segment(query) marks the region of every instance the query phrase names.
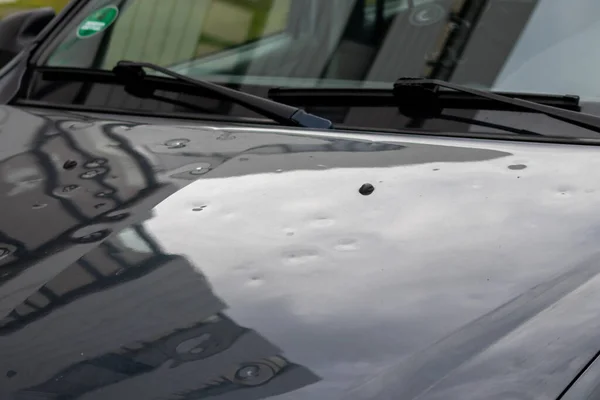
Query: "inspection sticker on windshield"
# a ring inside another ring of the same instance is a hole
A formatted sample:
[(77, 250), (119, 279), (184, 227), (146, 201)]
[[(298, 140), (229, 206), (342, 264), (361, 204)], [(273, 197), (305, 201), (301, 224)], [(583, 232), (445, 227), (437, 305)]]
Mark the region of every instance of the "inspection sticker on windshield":
[(86, 18), (79, 26), (77, 32), (77, 37), (82, 39), (91, 37), (103, 31), (111, 25), (117, 18), (119, 11), (117, 7), (111, 5), (97, 10)]

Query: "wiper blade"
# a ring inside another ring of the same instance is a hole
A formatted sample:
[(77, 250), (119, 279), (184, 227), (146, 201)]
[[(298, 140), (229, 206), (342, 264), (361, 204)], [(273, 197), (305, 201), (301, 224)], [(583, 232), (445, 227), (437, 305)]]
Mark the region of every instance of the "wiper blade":
[[(38, 68), (43, 79), (48, 81), (65, 82), (79, 81), (89, 83), (112, 84), (122, 85), (129, 94), (139, 98), (148, 98), (204, 112), (213, 113), (198, 105), (161, 96), (155, 95), (154, 91), (166, 91), (222, 99), (242, 106), (274, 121), (282, 125), (320, 129), (329, 129), (333, 128), (331, 121), (306, 112), (298, 108), (268, 99), (242, 92), (209, 82), (188, 77), (150, 63), (119, 61), (112, 72), (108, 71), (82, 68), (46, 67)], [(144, 68), (153, 70), (169, 77), (154, 76), (145, 74)]]
[[(513, 133), (518, 135), (533, 136), (543, 137), (544, 135), (539, 133), (524, 129), (515, 128), (505, 125), (484, 121), (477, 120), (472, 118), (468, 118), (451, 115), (440, 115), (435, 118), (439, 119), (457, 122), (466, 124), (471, 125), (480, 126), (493, 129), (500, 130)], [(560, 137), (558, 136), (552, 136), (555, 137)]]
[(147, 75), (143, 68), (155, 71), (194, 86), (210, 94), (235, 103), (286, 126), (297, 126), (309, 128), (326, 129), (332, 128), (331, 121), (306, 112), (298, 108), (271, 100), (232, 89), (213, 83), (188, 77), (151, 63), (126, 61), (120, 61), (113, 69), (113, 73), (131, 88), (136, 88), (142, 92), (146, 91)]
[[(329, 106), (333, 105), (337, 107), (397, 107), (398, 99), (390, 89), (348, 88), (274, 88), (269, 91), (269, 98), (286, 104), (298, 106)], [(507, 111), (521, 111), (520, 107), (476, 96), (469, 93), (445, 90), (437, 92), (439, 105), (444, 109), (471, 109)], [(502, 92), (494, 92), (495, 94), (507, 97), (525, 100), (554, 107), (580, 112), (579, 97), (571, 95), (555, 95), (520, 93)]]
[[(393, 106), (398, 108), (401, 113), (411, 118), (449, 118), (441, 113), (445, 108), (462, 109), (474, 109), (524, 111), (539, 113), (564, 122), (600, 133), (600, 118), (592, 115), (580, 113), (579, 97), (570, 95), (556, 96), (526, 94), (496, 93), (474, 89), (440, 80), (415, 78), (401, 78), (394, 85), (393, 89), (295, 89), (277, 88), (269, 90), (269, 97), (290, 104), (298, 104), (316, 106), (360, 106), (364, 107)], [(441, 87), (459, 92), (453, 95), (448, 91), (440, 91)]]

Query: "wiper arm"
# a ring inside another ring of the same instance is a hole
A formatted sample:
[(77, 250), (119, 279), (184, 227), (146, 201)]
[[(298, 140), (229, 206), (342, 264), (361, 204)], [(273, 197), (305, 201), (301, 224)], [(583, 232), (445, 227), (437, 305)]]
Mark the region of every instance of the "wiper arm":
[(306, 112), (298, 108), (250, 94), (242, 92), (209, 82), (188, 77), (151, 63), (142, 62), (120, 61), (113, 69), (113, 73), (128, 86), (142, 91), (149, 90), (145, 85), (149, 82), (144, 68), (150, 69), (203, 90), (210, 94), (235, 103), (286, 126), (297, 126), (309, 128), (326, 129), (332, 128), (331, 121)]
[(531, 101), (508, 97), (490, 92), (474, 89), (440, 80), (413, 78), (401, 78), (394, 85), (393, 93), (397, 100), (400, 111), (410, 116), (423, 118), (434, 117), (441, 114), (443, 108), (439, 100), (439, 87), (450, 89), (517, 108), (526, 111), (543, 114), (549, 117), (577, 126), (600, 133), (600, 118), (592, 115), (561, 109), (557, 107), (540, 104)]
[[(152, 76), (148, 76), (144, 85), (140, 85), (139, 82), (133, 84), (125, 82), (110, 71), (91, 69), (64, 67), (40, 67), (35, 70), (40, 73), (42, 80), (53, 82), (52, 84), (44, 86), (36, 95), (43, 97), (48, 93), (52, 93), (66, 84), (74, 82), (82, 82), (86, 84), (94, 83), (99, 84), (115, 84), (124, 86), (125, 91), (135, 97), (143, 99), (150, 99), (209, 114), (215, 113), (216, 111), (193, 103), (158, 95), (153, 92), (158, 91), (167, 91), (183, 94), (198, 95), (198, 87), (169, 78), (165, 78)], [(75, 104), (78, 104), (75, 99)]]

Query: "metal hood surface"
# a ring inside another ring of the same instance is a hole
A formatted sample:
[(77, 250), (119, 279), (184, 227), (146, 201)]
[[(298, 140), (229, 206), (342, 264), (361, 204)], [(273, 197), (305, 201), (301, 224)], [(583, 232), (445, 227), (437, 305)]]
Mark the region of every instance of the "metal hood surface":
[(195, 121), (141, 121), (119, 116), (92, 117), (53, 111), (0, 107), (0, 399), (308, 399), (556, 399), (600, 348), (600, 250), (600, 151), (599, 147), (501, 141), (209, 124)]

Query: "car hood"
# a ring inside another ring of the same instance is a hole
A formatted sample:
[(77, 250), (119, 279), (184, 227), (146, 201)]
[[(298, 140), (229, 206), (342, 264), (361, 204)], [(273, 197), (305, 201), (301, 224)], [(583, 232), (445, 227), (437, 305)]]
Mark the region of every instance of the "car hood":
[(0, 397), (19, 399), (265, 399), (409, 399), (556, 398), (599, 349), (600, 259), (596, 241), (600, 226), (600, 151), (597, 147), (484, 140), (455, 139), (160, 121), (141, 123), (118, 116), (97, 118), (60, 112), (0, 107)]

